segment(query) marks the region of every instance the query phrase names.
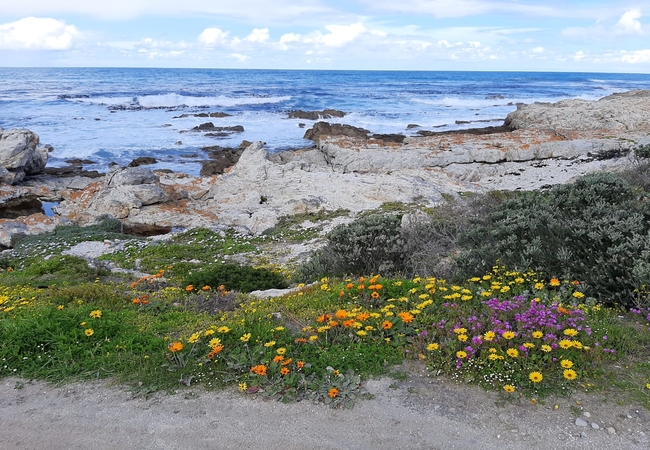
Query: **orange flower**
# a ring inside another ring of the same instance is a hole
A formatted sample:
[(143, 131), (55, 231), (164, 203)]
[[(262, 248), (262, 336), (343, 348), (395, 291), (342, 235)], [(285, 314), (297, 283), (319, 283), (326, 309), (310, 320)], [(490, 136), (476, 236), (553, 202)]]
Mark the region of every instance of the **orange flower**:
[(249, 371), (253, 373), (260, 376), (266, 376), (267, 372), (267, 368), (265, 365), (261, 364), (259, 365), (253, 366)]
[(138, 298), (134, 298), (133, 300), (132, 298), (132, 303), (136, 305), (140, 304), (141, 302), (142, 301)]
[(304, 367), (305, 363), (304, 361), (298, 361), (296, 362), (296, 366), (298, 369), (302, 369)]
[(330, 314), (324, 314), (317, 318), (317, 322), (321, 323), (326, 321), (330, 319), (333, 316)]
[(549, 284), (554, 287), (560, 286), (561, 283), (559, 279), (557, 278), (551, 278)]
[(335, 321), (330, 321), (328, 325), (331, 327), (335, 327), (339, 325), (339, 322)]
[(372, 292), (371, 296), (373, 299), (377, 299), (381, 296), (380, 295), (379, 293), (375, 291), (376, 292)]
[(355, 320), (353, 319), (349, 319), (344, 321), (343, 320), (342, 325), (346, 328), (348, 328), (352, 326), (355, 322)]
[(343, 290), (341, 290), (339, 294), (340, 299), (341, 298), (345, 296), (345, 291)]
[(194, 290), (194, 286), (190, 284), (191, 285), (189, 285), (184, 289), (188, 292), (190, 292)]
[(359, 280), (360, 283), (364, 283), (366, 279), (364, 278), (366, 277), (360, 277)]
[(365, 285), (361, 284), (357, 286), (358, 291), (359, 290), (363, 290), (365, 289)]
[(286, 366), (290, 364), (293, 360), (293, 358), (288, 358), (288, 359), (283, 361), (282, 363), (281, 361), (281, 366)]
[(168, 346), (168, 350), (173, 353), (180, 351), (183, 349), (183, 344), (179, 341), (177, 341), (172, 343)]
[(218, 345), (214, 347), (213, 347), (206, 357), (209, 359), (211, 359), (222, 351), (224, 347), (223, 345)]
[(329, 397), (334, 398), (338, 396), (339, 390), (336, 388), (330, 388), (328, 392)]
[(407, 312), (402, 312), (398, 313), (398, 315), (403, 321), (405, 323), (411, 323), (414, 319), (414, 317), (411, 313)]
[(357, 314), (357, 316), (356, 317), (358, 321), (364, 321), (371, 317), (370, 316), (369, 313), (365, 312), (364, 312)]
[(338, 310), (337, 310), (335, 314), (336, 318), (341, 319), (345, 319), (347, 316), (348, 318), (348, 313), (346, 310), (340, 309)]
[(286, 375), (290, 373), (290, 369), (286, 367), (282, 367), (280, 370), (280, 372), (282, 375)]
[(308, 339), (300, 337), (302, 338), (299, 338), (295, 339), (295, 343), (306, 343)]
[(577, 280), (573, 280), (572, 283), (575, 287), (576, 286), (580, 284), (580, 281)]
[(201, 288), (203, 291), (207, 291), (211, 289), (210, 286), (206, 285)]
[(391, 329), (393, 325), (391, 321), (385, 320), (382, 324), (382, 328), (386, 330), (387, 330)]
[(278, 355), (273, 358), (273, 362), (280, 362), (284, 360), (284, 356), (282, 355)]
[(571, 311), (561, 306), (559, 307), (558, 307), (557, 311), (562, 314), (571, 315)]
[(346, 289), (351, 289), (355, 286), (354, 285), (353, 283), (349, 283), (346, 285)]
[(217, 288), (218, 291), (225, 291), (225, 287), (222, 283), (222, 285), (219, 285)]

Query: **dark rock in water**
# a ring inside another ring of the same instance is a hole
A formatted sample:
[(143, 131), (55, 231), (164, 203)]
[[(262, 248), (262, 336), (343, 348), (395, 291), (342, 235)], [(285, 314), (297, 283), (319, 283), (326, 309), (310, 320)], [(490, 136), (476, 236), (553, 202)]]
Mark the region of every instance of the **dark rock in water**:
[(147, 165), (154, 164), (158, 163), (156, 159), (152, 157), (138, 157), (130, 162), (128, 166), (129, 167), (137, 167), (143, 165)]
[(288, 116), (288, 118), (294, 118), (310, 120), (329, 119), (335, 117), (341, 118), (347, 114), (345, 112), (338, 110), (330, 109), (326, 109), (321, 111), (305, 111), (301, 110), (291, 111)]
[(224, 132), (218, 132), (214, 133), (206, 133), (205, 136), (208, 137), (229, 137), (230, 135), (230, 133)]
[(182, 141), (178, 141), (173, 145), (183, 145), (183, 142)]
[(225, 127), (219, 127), (215, 126), (212, 122), (206, 122), (191, 129), (191, 131), (198, 132), (202, 132), (206, 131), (213, 132), (244, 132), (244, 127), (240, 125)]
[(320, 136), (344, 136), (363, 139), (367, 139), (370, 131), (366, 130), (365, 129), (344, 124), (331, 124), (327, 122), (317, 122), (313, 127), (305, 132), (304, 138), (312, 140), (316, 142), (319, 140)]
[(406, 130), (407, 129), (419, 128), (421, 126), (417, 124), (409, 124), (406, 126)]
[(97, 162), (91, 160), (85, 159), (73, 158), (75, 159), (71, 159), (65, 160), (65, 162), (73, 166), (81, 167), (81, 166), (89, 164), (97, 164)]
[(201, 176), (207, 176), (224, 173), (226, 169), (230, 168), (236, 164), (243, 153), (244, 149), (235, 149), (222, 148), (212, 151), (208, 155), (211, 159), (202, 163), (202, 167), (200, 173)]
[(304, 123), (299, 123), (298, 126), (300, 128), (305, 128), (306, 126), (306, 124)]
[(185, 158), (197, 158), (199, 155), (196, 153), (192, 153), (190, 154), (181, 154), (180, 157)]
[(231, 115), (224, 112), (212, 112), (210, 113), (203, 113), (191, 114), (185, 113), (179, 116), (172, 117), (174, 118), (172, 119), (185, 118), (191, 117), (208, 118), (206, 117), (215, 118), (219, 118), (230, 117)]
[(104, 176), (104, 174), (94, 170), (92, 171), (83, 170), (81, 166), (70, 165), (72, 166), (68, 166), (56, 168), (44, 168), (43, 173), (48, 175), (65, 178), (66, 177), (73, 177), (78, 176), (88, 178), (98, 178)]
[(512, 132), (512, 128), (503, 124), (502, 126), (492, 126), (479, 128), (475, 128), (460, 130), (443, 131), (437, 132), (424, 130), (420, 130), (416, 133), (421, 136), (451, 135), (464, 134), (478, 135), (482, 135), (502, 133), (507, 133)]
[(391, 142), (398, 143), (403, 143), (403, 142), (406, 137), (405, 135), (399, 134), (372, 134), (371, 138), (383, 141), (385, 143)]
[(459, 125), (472, 123), (470, 121), (458, 120), (456, 120), (455, 123), (455, 124)]

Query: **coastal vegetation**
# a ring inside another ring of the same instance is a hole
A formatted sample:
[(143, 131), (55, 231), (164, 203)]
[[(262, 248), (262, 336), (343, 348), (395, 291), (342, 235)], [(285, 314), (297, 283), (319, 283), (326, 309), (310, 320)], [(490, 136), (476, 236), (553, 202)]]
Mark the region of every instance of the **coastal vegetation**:
[[(644, 159), (629, 174), (591, 174), (569, 185), (532, 193), (497, 192), (451, 198), (442, 206), (413, 213), (417, 205), (389, 205), (335, 228), (324, 237), (324, 245), (298, 268), (258, 263), (271, 243), (302, 242), (317, 237), (310, 233), (300, 238), (301, 224), (345, 216), (341, 211), (319, 217), (288, 219), (266, 235), (255, 239), (224, 230), (195, 229), (174, 234), (169, 240), (148, 240), (122, 234), (119, 222), (108, 219), (93, 228), (63, 227), (49, 234), (28, 238), (0, 258), (0, 376), (16, 376), (60, 382), (79, 379), (110, 378), (132, 386), (134, 395), (146, 396), (157, 391), (173, 391), (195, 385), (211, 388), (231, 387), (285, 401), (313, 398), (334, 406), (351, 406), (364, 396), (362, 380), (387, 373), (408, 358), (425, 364), (431, 376), (479, 385), (512, 402), (581, 392), (605, 392), (613, 400), (650, 406), (650, 303), (646, 286), (650, 286), (649, 214)], [(60, 253), (81, 241), (126, 240), (123, 249), (91, 261)], [(278, 297), (258, 298), (245, 293), (258, 289), (281, 288), (292, 283), (296, 288)]]

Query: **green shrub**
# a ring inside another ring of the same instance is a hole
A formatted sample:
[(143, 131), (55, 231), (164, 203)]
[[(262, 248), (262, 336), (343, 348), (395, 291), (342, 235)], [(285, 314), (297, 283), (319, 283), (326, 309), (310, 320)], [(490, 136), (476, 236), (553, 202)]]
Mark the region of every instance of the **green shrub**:
[(251, 292), (256, 290), (277, 289), (286, 288), (288, 285), (281, 275), (266, 269), (258, 269), (247, 266), (240, 266), (232, 264), (223, 264), (221, 265), (214, 265), (193, 273), (188, 274), (184, 279), (185, 285), (192, 285), (197, 289), (207, 286), (214, 288), (223, 285), (227, 291)]
[(546, 193), (534, 192), (506, 201), (492, 213), (476, 220), (459, 238), (463, 251), (457, 261), (463, 275), (489, 270), (497, 261), (512, 268), (537, 270), (546, 274), (585, 282), (591, 295), (607, 302), (630, 306), (634, 289), (650, 279), (650, 202), (640, 200), (639, 193), (624, 180), (610, 173), (590, 174), (571, 184), (559, 186)]
[(351, 274), (391, 274), (399, 272), (403, 269), (405, 258), (404, 251), (405, 243), (401, 234), (401, 215), (389, 215), (375, 214), (363, 217), (349, 224), (339, 225), (329, 233), (326, 245), (314, 253), (311, 260), (301, 268), (301, 275), (306, 278), (313, 279), (325, 275), (329, 276)]

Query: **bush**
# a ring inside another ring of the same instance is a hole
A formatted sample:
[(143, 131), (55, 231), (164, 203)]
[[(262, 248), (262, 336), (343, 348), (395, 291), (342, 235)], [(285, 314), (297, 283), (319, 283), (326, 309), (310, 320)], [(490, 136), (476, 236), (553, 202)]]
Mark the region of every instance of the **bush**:
[(650, 280), (650, 203), (639, 200), (638, 192), (624, 180), (610, 173), (600, 173), (585, 176), (572, 184), (559, 186), (546, 193), (534, 192), (506, 201), (492, 213), (481, 219), (477, 219), (460, 237), (460, 244), (464, 249), (457, 261), (463, 275), (489, 270), (497, 261), (510, 267), (540, 271), (548, 275), (585, 282), (591, 295), (607, 302), (630, 306), (634, 289)]
[(223, 285), (227, 291), (251, 292), (256, 290), (277, 289), (287, 288), (288, 284), (280, 274), (264, 269), (258, 269), (247, 266), (240, 266), (232, 264), (224, 264), (222, 265), (215, 265), (198, 272), (190, 273), (184, 280), (185, 284), (194, 286), (197, 290), (205, 286), (216, 288)]
[(350, 274), (391, 274), (401, 271), (404, 266), (405, 257), (404, 252), (405, 242), (401, 233), (401, 215), (389, 215), (373, 214), (359, 219), (349, 224), (340, 225), (330, 232), (325, 246), (314, 253), (311, 260), (301, 268), (301, 275), (306, 278), (313, 279), (326, 275), (331, 276)]

